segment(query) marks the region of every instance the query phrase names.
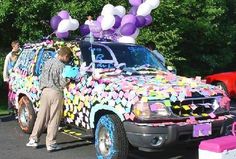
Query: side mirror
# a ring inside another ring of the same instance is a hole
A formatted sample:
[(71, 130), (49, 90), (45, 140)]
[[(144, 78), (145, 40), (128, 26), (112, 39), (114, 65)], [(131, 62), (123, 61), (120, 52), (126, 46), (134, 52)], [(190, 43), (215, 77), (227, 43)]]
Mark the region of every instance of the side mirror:
[(177, 74), (177, 70), (172, 66), (167, 66), (167, 70), (172, 73)]

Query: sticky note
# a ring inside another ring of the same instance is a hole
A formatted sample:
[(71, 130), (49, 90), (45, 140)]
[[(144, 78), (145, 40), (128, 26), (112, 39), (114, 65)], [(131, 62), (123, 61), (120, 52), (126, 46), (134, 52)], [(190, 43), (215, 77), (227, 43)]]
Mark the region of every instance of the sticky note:
[(148, 102), (148, 98), (146, 97), (142, 97), (141, 101), (144, 102)]
[(190, 110), (190, 107), (187, 105), (185, 105), (181, 106), (185, 109), (183, 110)]
[(150, 106), (151, 111), (157, 111), (158, 109), (158, 107), (156, 103), (151, 105)]
[(171, 104), (170, 100), (165, 100), (164, 102), (165, 106), (170, 107), (171, 105)]

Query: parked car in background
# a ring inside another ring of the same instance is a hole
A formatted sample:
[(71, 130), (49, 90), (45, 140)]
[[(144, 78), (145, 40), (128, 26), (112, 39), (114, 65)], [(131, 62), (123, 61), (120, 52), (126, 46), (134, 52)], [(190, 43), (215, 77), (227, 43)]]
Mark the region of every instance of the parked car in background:
[(205, 77), (207, 83), (210, 84), (216, 85), (218, 86), (225, 91), (227, 95), (231, 98), (236, 98), (236, 71), (234, 72), (226, 72), (210, 75)]

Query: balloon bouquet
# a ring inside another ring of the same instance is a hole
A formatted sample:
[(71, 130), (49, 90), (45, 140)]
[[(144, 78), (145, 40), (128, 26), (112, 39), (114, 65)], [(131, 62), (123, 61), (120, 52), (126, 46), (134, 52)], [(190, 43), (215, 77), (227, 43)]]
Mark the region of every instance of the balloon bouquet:
[(79, 28), (79, 24), (78, 20), (72, 18), (67, 11), (63, 10), (56, 15), (51, 18), (50, 23), (51, 26), (53, 30), (57, 37), (61, 39), (70, 37), (69, 36), (69, 31), (71, 31), (75, 30)]
[(80, 32), (82, 36), (89, 35), (87, 34), (92, 33), (94, 37), (101, 38), (112, 39), (110, 40), (126, 43), (135, 43), (135, 40), (139, 34), (140, 29), (151, 24), (152, 22), (152, 16), (150, 15), (151, 11), (159, 6), (160, 2), (160, 0), (129, 0), (129, 2), (132, 6), (128, 13), (126, 15), (126, 9), (122, 6), (114, 6), (110, 4), (106, 4), (103, 8), (101, 14), (92, 24), (88, 25), (85, 24), (80, 26)]

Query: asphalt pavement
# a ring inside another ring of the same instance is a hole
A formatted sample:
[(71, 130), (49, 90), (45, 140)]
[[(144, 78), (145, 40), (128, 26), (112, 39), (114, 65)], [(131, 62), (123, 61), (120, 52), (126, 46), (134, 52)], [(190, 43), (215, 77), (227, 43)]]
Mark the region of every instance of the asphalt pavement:
[[(3, 115), (0, 119), (0, 159), (96, 159), (96, 155), (94, 145), (90, 140), (83, 140), (76, 138), (70, 136), (59, 132), (57, 142), (62, 146), (62, 150), (55, 152), (50, 153), (46, 151), (45, 142), (45, 138), (46, 134), (42, 134), (40, 141), (40, 145), (37, 149), (26, 147), (25, 145), (28, 141), (29, 135), (22, 132), (19, 127), (17, 121), (11, 118)], [(162, 159), (198, 159), (198, 150), (197, 146), (187, 145), (181, 145), (183, 146), (178, 146), (167, 149), (159, 152), (151, 153), (147, 153), (136, 150), (130, 152), (128, 159), (157, 159), (155, 158)], [(236, 115), (236, 103), (234, 100), (231, 106), (232, 108), (232, 113)]]

